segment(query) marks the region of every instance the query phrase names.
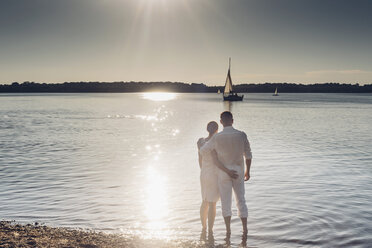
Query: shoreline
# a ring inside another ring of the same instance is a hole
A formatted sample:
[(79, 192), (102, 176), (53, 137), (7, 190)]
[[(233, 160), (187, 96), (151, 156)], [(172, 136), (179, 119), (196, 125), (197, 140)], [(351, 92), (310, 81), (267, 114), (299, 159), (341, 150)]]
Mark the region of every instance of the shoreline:
[[(122, 81), (114, 82), (84, 82), (44, 83), (26, 81), (22, 83), (14, 82), (10, 84), (0, 84), (0, 92), (5, 93), (124, 93), (151, 92), (155, 91), (160, 92), (187, 93), (212, 93), (223, 92), (224, 88), (224, 84), (220, 83), (217, 85), (208, 85), (204, 83), (163, 82), (126, 82)], [(234, 84), (234, 92), (239, 93), (274, 93), (276, 89), (279, 93), (372, 93), (372, 83), (366, 83), (362, 84), (354, 83), (314, 83), (310, 84), (296, 83), (270, 83), (249, 83)]]
[(89, 231), (63, 227), (51, 227), (37, 223), (31, 224), (20, 224), (14, 221), (8, 221), (2, 220), (0, 223), (0, 247), (6, 248), (17, 247), (61, 247), (65, 248), (69, 247), (96, 248), (112, 248), (127, 247), (131, 248), (146, 247), (172, 248), (181, 247), (207, 247), (200, 242), (192, 241), (175, 241), (151, 239), (143, 239), (137, 236), (133, 236), (114, 234), (108, 234), (103, 232)]
[[(111, 94), (131, 94), (152, 93), (163, 93), (186, 94), (214, 94), (223, 95), (223, 92), (220, 93), (208, 91), (209, 92), (184, 92), (180, 91), (158, 90), (150, 91), (134, 91), (128, 92), (122, 91), (124, 92), (116, 91), (118, 92), (112, 91), (0, 91), (0, 94), (100, 94), (104, 93)], [(296, 92), (280, 91), (278, 97), (281, 94), (356, 94), (360, 95), (367, 94), (372, 94), (372, 92), (351, 92), (353, 91), (347, 92), (304, 92), (300, 91)], [(273, 92), (259, 92), (253, 91), (249, 92), (243, 91), (237, 91), (234, 93), (243, 94), (273, 94)]]

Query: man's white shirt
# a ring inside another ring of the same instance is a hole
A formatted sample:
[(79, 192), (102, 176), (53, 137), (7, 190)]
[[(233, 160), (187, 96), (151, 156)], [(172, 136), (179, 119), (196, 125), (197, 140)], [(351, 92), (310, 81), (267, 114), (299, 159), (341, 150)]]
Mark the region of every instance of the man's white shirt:
[(226, 127), (220, 132), (214, 135), (205, 145), (201, 147), (200, 151), (200, 155), (216, 150), (219, 161), (226, 166), (235, 165), (244, 166), (244, 156), (247, 160), (252, 158), (252, 154), (249, 142), (247, 136), (244, 132), (235, 129), (231, 126)]

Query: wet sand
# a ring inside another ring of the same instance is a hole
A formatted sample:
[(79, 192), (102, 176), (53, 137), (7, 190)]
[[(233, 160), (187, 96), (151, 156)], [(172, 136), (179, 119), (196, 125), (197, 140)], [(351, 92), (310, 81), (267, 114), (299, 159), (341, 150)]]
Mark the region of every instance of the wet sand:
[(181, 247), (206, 247), (206, 245), (199, 242), (185, 241), (175, 241), (153, 240), (155, 239), (148, 240), (133, 236), (123, 236), (115, 234), (108, 234), (100, 232), (78, 230), (74, 229), (57, 227), (50, 227), (38, 224), (38, 223), (23, 225), (8, 221), (0, 221), (0, 247), (6, 248), (21, 247), (56, 247), (71, 248), (75, 247), (90, 248), (104, 247), (102, 248), (130, 247), (137, 248), (142, 247), (162, 247), (166, 248)]

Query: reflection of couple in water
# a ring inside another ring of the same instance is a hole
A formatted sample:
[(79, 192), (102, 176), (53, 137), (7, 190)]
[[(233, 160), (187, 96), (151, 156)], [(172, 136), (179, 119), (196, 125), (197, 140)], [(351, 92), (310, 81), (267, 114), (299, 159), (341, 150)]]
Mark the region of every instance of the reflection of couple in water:
[[(213, 228), (216, 211), (216, 203), (221, 197), (221, 207), (226, 227), (226, 244), (230, 243), (231, 230), (230, 225), (232, 213), (231, 209), (232, 201), (232, 191), (234, 191), (235, 199), (238, 210), (238, 214), (241, 219), (243, 228), (242, 245), (246, 245), (248, 231), (247, 224), (248, 211), (245, 198), (244, 182), (250, 179), (250, 169), (252, 156), (249, 142), (245, 133), (232, 127), (233, 119), (231, 112), (225, 110), (220, 117), (220, 121), (223, 126), (223, 130), (217, 134), (218, 124), (213, 121), (208, 123), (207, 128), (209, 135), (207, 138), (200, 138), (197, 143), (199, 152), (199, 163), (201, 170), (200, 176), (202, 197), (203, 201), (200, 210), (200, 216), (202, 224), (202, 237), (206, 238), (207, 220), (208, 218), (208, 235), (209, 239), (213, 240)], [(246, 171), (244, 164), (245, 157)]]

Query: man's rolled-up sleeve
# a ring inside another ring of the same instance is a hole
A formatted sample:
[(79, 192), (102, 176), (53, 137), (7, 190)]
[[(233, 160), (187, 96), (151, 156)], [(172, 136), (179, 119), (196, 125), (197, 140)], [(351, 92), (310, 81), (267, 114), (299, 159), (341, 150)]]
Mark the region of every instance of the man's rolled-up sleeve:
[(215, 137), (213, 137), (201, 147), (199, 152), (200, 152), (201, 155), (203, 155), (210, 152), (215, 149)]
[(247, 135), (244, 133), (243, 132), (244, 136), (244, 155), (246, 159), (252, 159), (252, 154), (250, 144), (248, 140)]

